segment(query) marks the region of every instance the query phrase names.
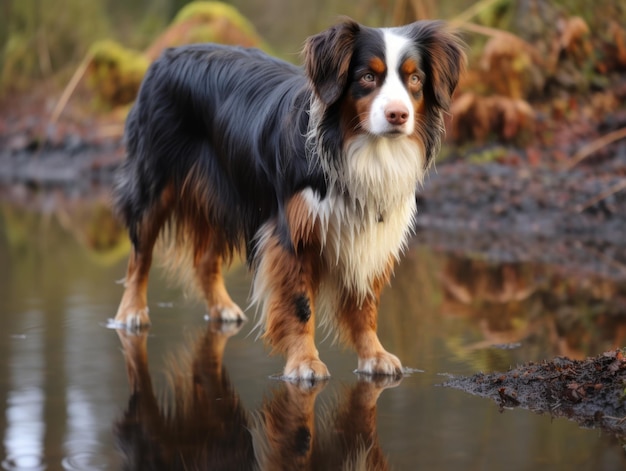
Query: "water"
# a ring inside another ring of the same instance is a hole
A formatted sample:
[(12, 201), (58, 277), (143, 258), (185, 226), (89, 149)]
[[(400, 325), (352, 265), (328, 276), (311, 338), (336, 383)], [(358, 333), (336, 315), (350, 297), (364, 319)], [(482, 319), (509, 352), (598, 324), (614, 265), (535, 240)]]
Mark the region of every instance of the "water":
[[(96, 229), (109, 227), (98, 211), (63, 204), (33, 211), (3, 204), (0, 216), (0, 401), (3, 406), (0, 423), (2, 469), (218, 469), (221, 462), (228, 469), (252, 469), (255, 459), (263, 469), (296, 469), (309, 464), (315, 469), (339, 469), (342, 461), (363, 459), (371, 469), (502, 470), (613, 470), (626, 468), (626, 455), (619, 442), (597, 430), (586, 430), (569, 421), (520, 410), (500, 411), (495, 403), (439, 386), (448, 375), (497, 370), (566, 353), (577, 358), (596, 354), (622, 344), (625, 322), (614, 293), (624, 293), (624, 283), (563, 272), (556, 267), (529, 264), (493, 264), (478, 257), (468, 258), (414, 242), (381, 300), (379, 330), (382, 343), (416, 371), (398, 383), (371, 383), (355, 375), (356, 355), (318, 337), (320, 354), (334, 375), (328, 382), (309, 389), (270, 378), (282, 370), (282, 359), (270, 356), (249, 322), (237, 333), (220, 331), (203, 320), (204, 309), (168, 283), (157, 268), (151, 277), (149, 298), (153, 326), (146, 337), (120, 337), (105, 324), (115, 313), (123, 289), (115, 282), (124, 275), (126, 242), (109, 250)], [(250, 279), (244, 267), (236, 264), (228, 273), (227, 282), (234, 300), (246, 307)], [(218, 365), (224, 344), (223, 369)], [(134, 396), (130, 384), (139, 385)]]

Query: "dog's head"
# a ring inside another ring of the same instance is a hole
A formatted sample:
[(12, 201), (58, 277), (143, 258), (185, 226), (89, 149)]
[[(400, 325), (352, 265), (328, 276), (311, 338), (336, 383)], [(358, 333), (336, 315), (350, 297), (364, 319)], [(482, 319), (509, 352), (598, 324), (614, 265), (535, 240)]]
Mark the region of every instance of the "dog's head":
[(316, 98), (322, 105), (325, 112), (335, 115), (344, 142), (354, 135), (367, 134), (378, 137), (391, 138), (406, 136), (420, 140), (424, 147), (428, 163), (438, 150), (440, 137), (443, 130), (443, 112), (447, 111), (465, 59), (459, 38), (447, 30), (444, 23), (436, 21), (420, 21), (403, 27), (378, 29), (365, 27), (348, 19), (308, 39), (304, 48), (305, 70), (311, 82)]

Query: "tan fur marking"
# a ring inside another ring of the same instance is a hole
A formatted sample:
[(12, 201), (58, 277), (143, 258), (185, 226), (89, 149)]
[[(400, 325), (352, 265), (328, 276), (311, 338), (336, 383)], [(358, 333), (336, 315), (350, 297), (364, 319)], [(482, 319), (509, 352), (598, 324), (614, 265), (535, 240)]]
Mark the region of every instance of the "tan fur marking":
[(215, 235), (208, 249), (200, 254), (196, 254), (194, 266), (195, 270), (196, 278), (200, 288), (204, 295), (208, 313), (210, 318), (215, 320), (232, 321), (236, 321), (245, 320), (246, 318), (240, 308), (233, 302), (226, 289), (222, 273), (223, 258), (222, 254), (224, 251), (223, 246)]
[(400, 69), (403, 74), (406, 75), (412, 74), (418, 71), (418, 66), (414, 59), (410, 58), (403, 62)]
[(359, 303), (357, 298), (353, 295), (346, 293), (343, 297), (343, 301), (340, 307), (340, 311), (338, 316), (341, 340), (355, 348), (358, 352), (371, 350), (371, 345), (368, 345), (369, 339), (368, 332), (376, 332), (377, 326), (378, 305), (380, 296), (384, 286), (388, 284), (394, 263), (390, 260), (386, 271), (382, 276), (374, 280), (371, 286), (371, 295), (367, 297), (363, 303)]
[(151, 265), (154, 246), (159, 233), (169, 216), (174, 197), (172, 187), (168, 186), (163, 192), (158, 204), (142, 219), (138, 233), (139, 237), (138, 246), (131, 249), (126, 278), (124, 283), (125, 289), (115, 319), (117, 323), (135, 327), (147, 326), (150, 322), (147, 305), (147, 294), (148, 278)]
[(379, 75), (383, 74), (386, 70), (386, 65), (382, 59), (378, 57), (373, 57), (369, 62), (369, 66), (372, 71)]
[(316, 230), (314, 217), (312, 217), (309, 205), (302, 193), (298, 193), (287, 203), (286, 211), (291, 237), (291, 241), (295, 251), (297, 252), (303, 247), (307, 247), (314, 243), (319, 243), (319, 236)]
[(347, 143), (355, 135), (364, 133), (366, 128), (373, 102), (378, 94), (376, 90), (358, 99), (353, 99), (349, 94), (341, 105), (342, 128), (345, 129), (344, 138)]

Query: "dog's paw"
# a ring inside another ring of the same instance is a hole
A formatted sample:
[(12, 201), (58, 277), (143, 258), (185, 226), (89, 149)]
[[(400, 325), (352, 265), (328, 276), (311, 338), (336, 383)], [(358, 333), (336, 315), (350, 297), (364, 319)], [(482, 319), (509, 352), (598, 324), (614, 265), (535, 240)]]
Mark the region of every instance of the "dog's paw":
[(326, 379), (330, 377), (329, 371), (325, 364), (318, 359), (313, 358), (299, 361), (289, 362), (286, 366), (282, 378), (289, 381), (313, 381)]
[(400, 360), (394, 355), (386, 351), (382, 351), (375, 354), (374, 356), (365, 358), (359, 358), (358, 363), (357, 373), (371, 375), (381, 375), (397, 377), (403, 376), (403, 369)]
[(212, 306), (208, 311), (208, 318), (212, 321), (220, 321), (226, 323), (232, 322), (233, 323), (241, 323), (247, 321), (247, 318), (241, 309), (234, 303), (229, 304), (221, 304)]

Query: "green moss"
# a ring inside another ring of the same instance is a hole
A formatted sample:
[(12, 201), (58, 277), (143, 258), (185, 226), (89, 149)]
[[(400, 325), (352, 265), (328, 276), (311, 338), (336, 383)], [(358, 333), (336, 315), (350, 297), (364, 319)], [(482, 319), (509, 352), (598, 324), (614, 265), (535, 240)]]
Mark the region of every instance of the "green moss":
[(218, 19), (226, 18), (232, 23), (240, 29), (252, 34), (256, 34), (252, 25), (246, 18), (242, 16), (236, 8), (228, 4), (219, 2), (195, 1), (188, 4), (181, 9), (175, 17), (171, 24), (176, 24), (191, 19), (199, 19), (207, 21), (211, 21)]
[(145, 58), (141, 52), (126, 48), (115, 41), (111, 40), (103, 40), (94, 43), (90, 49), (90, 53), (96, 62), (113, 64), (122, 71), (127, 73), (143, 75), (149, 65), (149, 61)]
[[(182, 8), (172, 22), (171, 27), (186, 23), (192, 25), (187, 36), (193, 42), (226, 42), (220, 33), (222, 29), (234, 30), (238, 32), (237, 36), (246, 37), (248, 43), (262, 48), (267, 50), (267, 46), (258, 34), (253, 24), (234, 7), (226, 3), (210, 1), (194, 1)], [(227, 29), (223, 26), (227, 22)]]
[(90, 50), (92, 58), (88, 71), (88, 83), (96, 93), (98, 106), (108, 108), (128, 104), (134, 100), (144, 75), (149, 65), (149, 60), (141, 53), (124, 47), (112, 40), (105, 40), (94, 43)]

